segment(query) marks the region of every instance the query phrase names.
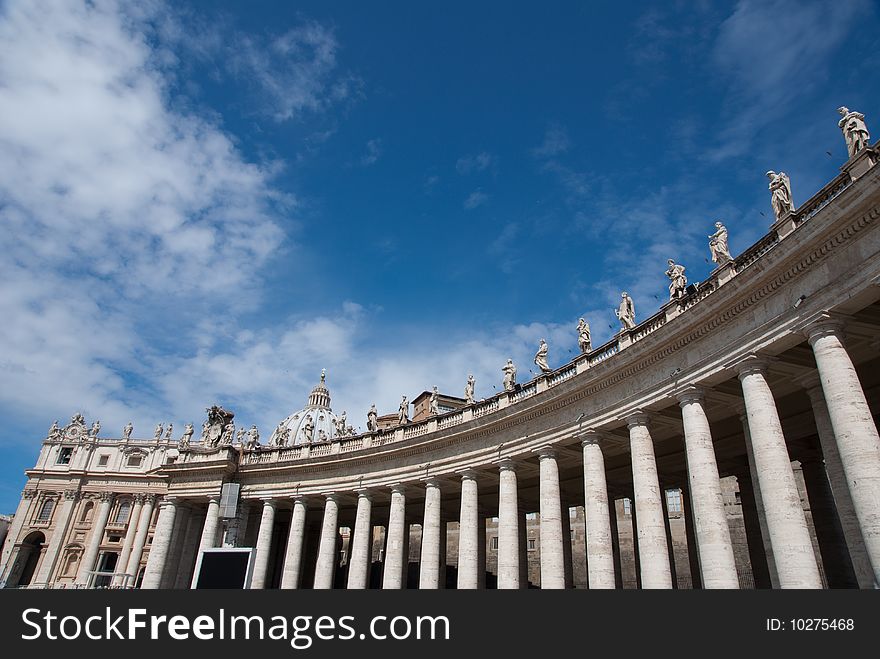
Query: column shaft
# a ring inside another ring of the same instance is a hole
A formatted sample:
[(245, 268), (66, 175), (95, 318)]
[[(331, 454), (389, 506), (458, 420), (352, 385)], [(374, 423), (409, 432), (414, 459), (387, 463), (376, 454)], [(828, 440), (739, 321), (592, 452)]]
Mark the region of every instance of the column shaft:
[(104, 493), (92, 528), (88, 546), (81, 561), (78, 574), (75, 583), (83, 585), (87, 584), (89, 580), (89, 573), (95, 569), (95, 564), (103, 537), (105, 528), (112, 508), (114, 499), (112, 494), (108, 493)]
[[(134, 498), (134, 504), (130, 512), (122, 549), (115, 570), (118, 573), (127, 573), (127, 567), (134, 544), (145, 497), (139, 495)], [(113, 586), (123, 586), (123, 577), (114, 577)]]
[(558, 467), (555, 450), (545, 449), (540, 452), (540, 517), (541, 563), (541, 589), (565, 589), (565, 564), (563, 542), (561, 504)]
[(314, 584), (314, 589), (332, 589), (337, 565), (336, 552), (338, 529), (338, 502), (332, 494), (326, 498), (316, 569)]
[(633, 476), (634, 502), (633, 508), (636, 513), (638, 542), (637, 546), (640, 565), (641, 587), (645, 589), (664, 588), (672, 588), (671, 576), (660, 489), (652, 438), (649, 432), (646, 415), (634, 415), (628, 419)]
[(156, 527), (147, 562), (141, 587), (143, 589), (158, 589), (161, 584), (172, 539), (178, 505), (174, 499), (166, 499), (160, 506), (159, 516), (157, 520)]
[(254, 566), (251, 584), (251, 589), (261, 589), (266, 588), (269, 559), (272, 539), (276, 504), (274, 500), (264, 500), (255, 551)]
[(372, 543), (371, 522), (372, 499), (369, 492), (359, 491), (353, 539), (351, 543), (351, 554), (349, 562), (348, 580), (347, 585), (348, 589), (368, 589), (369, 570), (371, 563), (371, 547)]
[(504, 460), (500, 464), (498, 548), (498, 589), (520, 589), (520, 567), (519, 526), (521, 522), (519, 512), (517, 478), (514, 463), (509, 460)]
[(809, 340), (813, 349), (822, 388), (841, 461), (869, 560), (873, 569), (875, 587), (880, 586), (880, 438), (855, 368), (841, 340), (839, 330), (833, 323), (820, 323), (809, 330)]
[(281, 584), (281, 589), (299, 589), (302, 576), (302, 563), (304, 542), (306, 530), (306, 518), (307, 506), (304, 498), (296, 497), (293, 502), (293, 508), (285, 555)]
[(148, 495), (142, 508), (140, 516), (137, 523), (137, 531), (125, 571), (130, 577), (128, 585), (133, 587), (136, 582), (146, 540), (148, 534), (156, 499), (155, 495)]
[(419, 585), (419, 589), (439, 589), (440, 563), (441, 550), (440, 546), (441, 504), (441, 494), (438, 480), (430, 479), (426, 483), (424, 516), (422, 527)]
[(758, 362), (743, 362), (739, 375), (743, 391), (755, 465), (761, 494), (780, 587), (785, 588), (822, 588), (821, 581), (810, 536), (772, 392), (765, 378), (762, 364)]
[(400, 486), (392, 488), (391, 503), (389, 515), (389, 522), (386, 533), (386, 548), (383, 575), (383, 589), (402, 589), (405, 585), (403, 579), (404, 569), (408, 562), (408, 558), (404, 554), (407, 543), (404, 535), (408, 529), (405, 518), (405, 505), (406, 501), (404, 489)]
[(55, 517), (54, 526), (47, 548), (39, 567), (39, 571), (33, 582), (39, 584), (51, 582), (54, 574), (56, 565), (65, 541), (76, 504), (80, 494), (73, 490), (67, 490), (64, 494)]
[(582, 441), (584, 469), (586, 540), (588, 579), (590, 589), (615, 589), (615, 573), (613, 548), (604, 460), (598, 435), (593, 434), (588, 436)]
[(720, 481), (710, 428), (703, 405), (702, 395), (699, 391), (691, 390), (680, 396), (685, 439), (688, 476), (692, 495), (694, 522), (699, 552), (703, 587), (707, 589), (735, 589), (739, 587), (734, 553), (721, 490)]
[(461, 493), (461, 503), (459, 525), (458, 577), (457, 589), (477, 589), (479, 585), (479, 523), (478, 488), (475, 475), (472, 471), (467, 471), (462, 474)]

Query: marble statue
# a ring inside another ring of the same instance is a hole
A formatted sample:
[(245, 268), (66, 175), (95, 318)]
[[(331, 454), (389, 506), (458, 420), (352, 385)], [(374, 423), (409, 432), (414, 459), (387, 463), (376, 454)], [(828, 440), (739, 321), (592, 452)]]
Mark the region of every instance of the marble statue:
[(865, 121), (864, 113), (849, 110), (847, 107), (843, 106), (837, 109), (842, 118), (839, 122), (839, 126), (842, 131), (846, 142), (849, 158), (853, 158), (858, 152), (866, 148), (869, 144), (870, 136)]
[(515, 390), (516, 380), (516, 368), (511, 359), (510, 358), (502, 369), (504, 374), (503, 383), (504, 390), (510, 392)]
[(406, 425), (409, 421), (408, 410), (409, 412), (409, 404), (406, 396), (404, 395), (401, 402), (399, 406), (398, 423), (400, 425)]
[(239, 445), (244, 446), (246, 441), (246, 430), (243, 426), (237, 430), (236, 437), (236, 443)]
[(618, 308), (615, 312), (622, 325), (622, 330), (628, 330), (635, 327), (635, 315), (634, 302), (625, 290), (621, 295), (621, 302)]
[(133, 425), (130, 420), (123, 429), (122, 435), (124, 440), (129, 440), (133, 431)]
[(289, 444), (291, 429), (285, 426), (282, 431), (282, 435), (281, 446), (285, 446)]
[(346, 436), (347, 422), (347, 414), (344, 410), (337, 420), (336, 428), (338, 436), (342, 437)]
[(542, 373), (548, 373), (552, 370), (549, 366), (547, 360), (549, 349), (546, 342), (543, 338), (540, 339), (539, 348), (534, 359), (534, 363), (541, 369)]
[(467, 380), (465, 388), (465, 397), (467, 404), (474, 404), (475, 400), (475, 379), (473, 375), (469, 373)]
[(71, 418), (70, 424), (72, 425), (76, 424), (77, 425), (85, 425), (84, 417), (82, 413), (75, 413)]
[(322, 429), (319, 429), (318, 436), (318, 441), (322, 442), (326, 442), (328, 439), (326, 432)]
[(728, 240), (728, 232), (722, 221), (716, 221), (715, 225), (716, 229), (715, 233), (709, 236), (709, 245), (712, 261), (721, 266), (732, 260), (732, 257), (729, 251)]
[(49, 430), (47, 436), (48, 439), (52, 439), (61, 438), (62, 432), (58, 424), (58, 420), (55, 420)]
[(100, 421), (96, 420), (92, 425), (88, 435), (92, 437), (97, 437), (101, 427)]
[(685, 296), (685, 292), (687, 285), (687, 279), (684, 273), (686, 268), (680, 264), (676, 264), (674, 260), (668, 259), (668, 268), (665, 274), (670, 280), (669, 288), (670, 300), (680, 300)]
[(233, 421), (229, 421), (224, 427), (220, 440), (220, 445), (230, 445), (232, 444), (235, 431), (235, 425)]
[(260, 439), (258, 430), (256, 426), (252, 425), (247, 434), (248, 439), (247, 440), (246, 449), (254, 449), (259, 447), (260, 443), (259, 439)]
[(202, 446), (209, 446), (210, 442), (208, 435), (210, 428), (210, 423), (206, 420), (202, 425), (202, 431), (200, 439)]
[(580, 349), (582, 353), (587, 353), (591, 351), (591, 334), (589, 325), (584, 318), (580, 318), (577, 326), (578, 342)]
[(182, 448), (189, 448), (191, 439), (194, 433), (194, 428), (192, 423), (186, 423), (184, 431), (178, 445)]
[(283, 437), (284, 427), (282, 422), (277, 425), (275, 430), (270, 438), (269, 443), (270, 446), (283, 446)]
[(430, 415), (437, 415), (440, 413), (439, 408), (439, 394), (437, 386), (434, 386), (430, 397), (429, 412)]
[(173, 423), (169, 423), (166, 429), (164, 437), (166, 440), (170, 440), (172, 436), (173, 428)]
[(161, 437), (163, 432), (163, 424), (159, 423), (156, 427), (154, 433), (154, 439), (158, 441)]
[(305, 422), (303, 427), (305, 440), (307, 443), (311, 443), (313, 439), (314, 428), (314, 424), (311, 415), (306, 415)]
[[(206, 409), (207, 415), (207, 420), (203, 428), (203, 442), (208, 446), (217, 446), (227, 425), (231, 422), (234, 417), (234, 413), (226, 410), (218, 405), (214, 405)], [(231, 436), (229, 442), (231, 444)]]
[(378, 424), (377, 420), (378, 416), (376, 405), (372, 404), (370, 409), (367, 415), (367, 428), (368, 432), (374, 432), (378, 430)]
[(778, 173), (771, 170), (766, 173), (766, 175), (770, 181), (768, 186), (771, 193), (771, 205), (777, 220), (794, 210), (793, 206), (789, 176), (783, 172)]

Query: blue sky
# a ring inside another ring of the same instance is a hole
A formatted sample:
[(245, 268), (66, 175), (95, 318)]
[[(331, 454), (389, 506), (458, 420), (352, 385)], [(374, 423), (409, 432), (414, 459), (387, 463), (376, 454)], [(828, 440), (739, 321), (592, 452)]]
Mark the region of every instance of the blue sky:
[(595, 3), (228, 2), (218, 3), (0, 1), (0, 217), (7, 258), (0, 260), (0, 451), (0, 512), (12, 512), (48, 425), (79, 410), (113, 436), (131, 419), (137, 436), (149, 436), (157, 422), (200, 422), (209, 404), (230, 406), (241, 423), (269, 429), (302, 404), (325, 367), (335, 409), (362, 427), (371, 402), (384, 413), (432, 386), (460, 396), (468, 373), (476, 374), (478, 398), (500, 389), (502, 364), (511, 356), (526, 380), (540, 337), (549, 340), (551, 367), (563, 364), (575, 353), (577, 318), (589, 319), (597, 346), (619, 327), (612, 311), (623, 289), (632, 293), (640, 320), (652, 314), (666, 298), (666, 258), (682, 261), (692, 282), (710, 272), (706, 236), (720, 217), (728, 226), (735, 255), (767, 231), (772, 216), (764, 171), (782, 169), (790, 175), (796, 204), (804, 201), (836, 174), (846, 155), (835, 109), (842, 104), (866, 113), (869, 129), (880, 121), (880, 19), (871, 2)]

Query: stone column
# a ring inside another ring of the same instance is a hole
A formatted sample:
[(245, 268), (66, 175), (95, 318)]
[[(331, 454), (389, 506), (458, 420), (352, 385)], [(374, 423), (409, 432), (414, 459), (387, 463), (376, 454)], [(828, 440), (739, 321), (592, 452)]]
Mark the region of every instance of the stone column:
[(486, 516), (484, 510), (478, 508), (478, 527), (477, 532), (478, 542), (477, 571), (477, 589), (486, 589), (486, 566), (487, 546), (486, 523)]
[(544, 447), (539, 450), (540, 478), (540, 497), (541, 589), (565, 589), (565, 566), (563, 543), (559, 478), (556, 449), (550, 447)]
[(704, 589), (735, 589), (739, 587), (734, 554), (720, 484), (720, 480), (709, 423), (704, 408), (704, 396), (702, 390), (696, 387), (689, 387), (677, 396), (681, 407), (684, 430), (688, 477), (692, 499), (694, 522), (702, 573), (702, 583)]
[(369, 573), (371, 562), (372, 536), (371, 528), (372, 495), (368, 490), (363, 489), (358, 492), (358, 499), (353, 539), (351, 543), (347, 589), (366, 589), (369, 585)]
[(758, 480), (752, 475), (757, 473), (747, 417), (744, 405), (740, 413), (740, 420), (742, 425), (748, 463), (749, 481), (752, 485), (752, 493), (754, 497), (760, 532), (760, 539), (764, 548), (763, 554), (768, 568), (768, 577), (770, 581), (770, 588), (779, 589), (779, 583), (767, 522), (766, 514)]
[(604, 460), (598, 433), (588, 432), (582, 440), (584, 467), (586, 540), (589, 589), (615, 589), (615, 574), (613, 548)]
[(519, 528), (520, 522), (519, 515), (517, 479), (514, 462), (509, 459), (504, 459), (499, 462), (500, 473), (499, 494), (498, 559), (498, 589), (520, 589), (520, 567)]
[(191, 506), (186, 503), (178, 503), (175, 520), (161, 581), (158, 587), (162, 589), (173, 589), (181, 569), (181, 553), (183, 549), (183, 543), (191, 513)]
[(821, 321), (808, 328), (806, 332), (814, 353), (820, 380), (840, 458), (849, 488), (852, 501), (862, 534), (866, 551), (874, 573), (874, 586), (880, 585), (880, 438), (855, 368), (842, 342), (839, 323), (829, 319)]
[(825, 464), (827, 475), (855, 574), (860, 588), (867, 589), (880, 587), (875, 578), (851, 495), (850, 489), (841, 459), (828, 410), (818, 376), (804, 383), (811, 402)]
[[(141, 513), (146, 495), (138, 494), (133, 497), (134, 503), (130, 512), (125, 536), (122, 548), (115, 572), (128, 573), (127, 568), (134, 544)], [(124, 586), (122, 577), (115, 577), (113, 581), (114, 586)]]
[(143, 589), (158, 589), (161, 584), (172, 539), (178, 504), (177, 500), (173, 498), (166, 498), (160, 505), (160, 509), (141, 587)]
[(530, 588), (530, 578), (529, 559), (530, 555), (528, 547), (529, 533), (528, 529), (529, 513), (525, 512), (522, 507), (518, 505), (519, 513), (518, 537), (519, 575), (519, 588), (527, 590)]
[(251, 585), (251, 589), (264, 589), (266, 585), (269, 559), (276, 507), (276, 502), (272, 499), (264, 499), (263, 504), (255, 551), (254, 565)]
[(405, 506), (406, 502), (405, 489), (402, 485), (398, 484), (391, 487), (392, 492), (388, 526), (386, 532), (386, 548), (383, 575), (383, 589), (400, 589), (404, 587), (404, 570), (407, 566), (408, 560), (404, 553), (407, 542), (404, 535), (408, 529), (405, 517)]
[(479, 518), (478, 489), (476, 479), (476, 473), (469, 469), (461, 472), (462, 481), (461, 488), (461, 503), (459, 523), (459, 540), (457, 588), (461, 590), (466, 589), (477, 589), (479, 585)]
[(128, 563), (125, 570), (126, 574), (130, 575), (131, 579), (128, 585), (133, 587), (136, 581), (139, 568), (156, 501), (156, 495), (147, 495), (145, 499), (137, 525), (137, 531), (132, 548)]
[(336, 550), (338, 531), (338, 502), (334, 494), (327, 494), (325, 501), (325, 506), (315, 574), (314, 589), (332, 589), (336, 568)]
[(835, 506), (824, 463), (819, 456), (812, 454), (798, 456), (801, 466), (813, 524), (825, 574), (829, 588), (858, 588), (859, 586)]
[(440, 530), (441, 522), (441, 495), (439, 479), (429, 477), (426, 482), (424, 515), (422, 529), (419, 585), (419, 589), (438, 589), (440, 585), (440, 562), (441, 550), (440, 546), (441, 534)]
[(220, 520), (219, 515), (220, 511), (219, 502), (219, 496), (213, 496), (209, 498), (207, 511), (198, 550), (199, 556), (203, 550), (215, 548), (217, 544), (217, 539)]
[(568, 589), (573, 588), (572, 540), (571, 524), (570, 507), (563, 501), (561, 505), (562, 540), (563, 554), (564, 588)]
[(737, 368), (743, 392), (756, 471), (755, 475), (760, 487), (780, 588), (821, 588), (822, 584), (810, 536), (772, 392), (765, 378), (766, 362), (753, 357), (738, 363)]
[(304, 498), (297, 496), (293, 500), (293, 508), (289, 533), (287, 541), (281, 584), (281, 589), (294, 589), (299, 588), (302, 575), (302, 563), (304, 542), (306, 530), (306, 519), (307, 505)]
[(55, 515), (53, 531), (46, 550), (39, 567), (39, 571), (33, 582), (38, 584), (51, 582), (58, 558), (64, 545), (75, 507), (80, 495), (77, 490), (66, 490), (62, 500)]
[(641, 587), (645, 589), (672, 588), (671, 574), (663, 515), (661, 495), (652, 439), (648, 427), (648, 416), (644, 414), (634, 414), (627, 419), (630, 435), (630, 445), (633, 475), (634, 501), (633, 509), (638, 520), (637, 534), (639, 539), (637, 543), (640, 566)]
[(88, 546), (84, 554), (81, 562), (76, 580), (77, 584), (84, 585), (88, 584), (89, 578), (89, 573), (95, 569), (95, 564), (103, 537), (105, 528), (113, 505), (115, 495), (111, 492), (103, 492), (100, 496), (101, 501), (92, 529)]
[(439, 566), (439, 583), (438, 588), (442, 589), (446, 589), (447, 585), (446, 583), (447, 555), (447, 544), (448, 540), (447, 535), (447, 519), (443, 518), (441, 512), (440, 533), (440, 538), (439, 543), (440, 547)]

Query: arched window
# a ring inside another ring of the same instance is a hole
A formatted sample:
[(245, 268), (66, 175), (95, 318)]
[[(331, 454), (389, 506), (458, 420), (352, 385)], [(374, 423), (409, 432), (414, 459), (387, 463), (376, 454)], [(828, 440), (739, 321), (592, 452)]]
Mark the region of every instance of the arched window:
[(49, 521), (51, 518), (54, 506), (54, 499), (45, 499), (42, 504), (37, 517), (37, 521)]
[(93, 515), (94, 509), (94, 503), (90, 501), (84, 505), (83, 510), (80, 521), (84, 523), (91, 521)]
[(123, 500), (120, 504), (117, 510), (114, 522), (117, 524), (126, 524), (129, 520), (131, 509), (131, 502), (127, 500)]

